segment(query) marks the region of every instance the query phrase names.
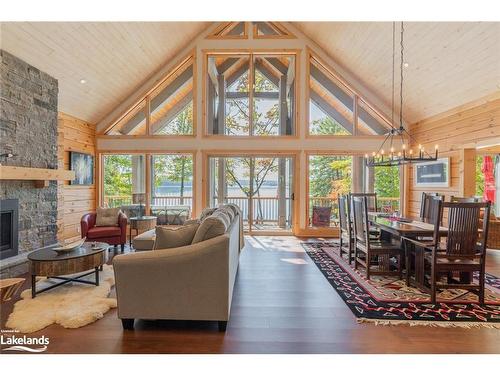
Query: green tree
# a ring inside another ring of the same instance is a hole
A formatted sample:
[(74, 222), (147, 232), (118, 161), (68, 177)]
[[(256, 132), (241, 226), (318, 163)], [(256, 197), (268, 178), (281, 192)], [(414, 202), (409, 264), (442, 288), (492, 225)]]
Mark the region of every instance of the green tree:
[(325, 197), (335, 199), (338, 195), (347, 194), (351, 189), (352, 177), (351, 179), (352, 164), (351, 157), (339, 156), (316, 155), (309, 158), (309, 171), (310, 181), (309, 194), (313, 197)]
[[(317, 119), (312, 122), (310, 126), (310, 130), (311, 134), (322, 135), (350, 135), (350, 133), (333, 119), (325, 115), (323, 118)], [(311, 112), (314, 108), (311, 104)]]
[(400, 196), (400, 178), (399, 167), (395, 166), (390, 167), (374, 167), (375, 179), (374, 189), (378, 197), (392, 197), (396, 198)]
[[(130, 155), (106, 155), (104, 159), (104, 194), (106, 197), (113, 196), (125, 196), (130, 197), (132, 193), (132, 159)], [(113, 206), (122, 204), (123, 203), (119, 200), (109, 202), (109, 204)]]
[(484, 158), (484, 156), (477, 155), (476, 159), (476, 163), (475, 176), (476, 185), (475, 194), (476, 196), (480, 196), (482, 197), (484, 193), (484, 186), (485, 184), (484, 179), (484, 175), (482, 172), (482, 166)]

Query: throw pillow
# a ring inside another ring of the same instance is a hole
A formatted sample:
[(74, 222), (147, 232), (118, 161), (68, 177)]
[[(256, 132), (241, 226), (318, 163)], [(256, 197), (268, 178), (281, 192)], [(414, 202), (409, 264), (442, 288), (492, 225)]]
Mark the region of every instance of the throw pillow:
[(198, 222), (190, 225), (184, 225), (177, 228), (172, 228), (157, 226), (156, 229), (156, 237), (153, 249), (165, 249), (186, 246), (192, 243), (193, 238), (199, 226)]
[(221, 210), (226, 213), (229, 217), (232, 222), (233, 218), (234, 220), (235, 214), (232, 208), (226, 205), (223, 205), (219, 206), (218, 210)]
[(223, 209), (218, 209), (210, 216), (212, 217), (216, 217), (221, 219), (224, 223), (227, 229), (229, 227), (231, 223), (231, 219), (227, 212)]
[(206, 218), (210, 216), (214, 212), (218, 209), (216, 208), (204, 208), (202, 212), (199, 219), (201, 223), (205, 218)]
[(217, 236), (221, 235), (225, 233), (227, 229), (224, 220), (219, 217), (215, 216), (209, 216), (200, 224), (192, 241), (193, 244), (204, 241)]
[(117, 208), (97, 208), (96, 221), (95, 226), (118, 226), (118, 217), (121, 210), (118, 206)]

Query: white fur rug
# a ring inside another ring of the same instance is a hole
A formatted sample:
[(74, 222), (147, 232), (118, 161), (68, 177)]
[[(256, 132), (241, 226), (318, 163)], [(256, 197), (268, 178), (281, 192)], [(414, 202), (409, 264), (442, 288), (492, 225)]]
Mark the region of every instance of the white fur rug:
[[(42, 329), (54, 323), (59, 324), (66, 328), (78, 328), (89, 324), (103, 317), (105, 313), (116, 306), (116, 298), (108, 298), (111, 288), (115, 283), (112, 265), (104, 265), (103, 270), (100, 274), (100, 285), (96, 286), (78, 283), (69, 283), (37, 295), (35, 299), (31, 299), (31, 289), (24, 290), (21, 294), (21, 300), (15, 303), (13, 311), (10, 315), (6, 324), (6, 328), (15, 329), (23, 333), (31, 333)], [(53, 284), (54, 282), (45, 278), (37, 282), (37, 290)], [(82, 278), (92, 281), (96, 280), (93, 274)]]

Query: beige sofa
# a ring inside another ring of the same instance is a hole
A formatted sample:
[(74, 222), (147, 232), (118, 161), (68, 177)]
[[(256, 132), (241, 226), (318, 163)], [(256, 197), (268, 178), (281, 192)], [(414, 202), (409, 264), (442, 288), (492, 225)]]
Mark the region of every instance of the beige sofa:
[(118, 307), (118, 316), (122, 321), (124, 329), (133, 329), (134, 319), (206, 320), (219, 322), (219, 330), (224, 331), (229, 319), (233, 289), (238, 266), (240, 251), (243, 247), (242, 236), (241, 213), (237, 213), (230, 222), (224, 234), (199, 242), (181, 247), (139, 252), (115, 256), (113, 263), (115, 275)]

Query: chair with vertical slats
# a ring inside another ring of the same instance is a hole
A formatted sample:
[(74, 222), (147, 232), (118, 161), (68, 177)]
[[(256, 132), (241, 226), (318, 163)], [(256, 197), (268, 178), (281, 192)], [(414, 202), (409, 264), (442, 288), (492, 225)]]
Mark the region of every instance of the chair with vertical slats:
[[(354, 266), (356, 270), (359, 264), (364, 267), (366, 271), (366, 276), (368, 280), (373, 275), (379, 275), (398, 276), (402, 279), (402, 266), (403, 252), (400, 245), (392, 242), (371, 239), (370, 234), (368, 216), (368, 197), (364, 196), (354, 196), (352, 200), (353, 214), (354, 218), (353, 222), (354, 232)], [(396, 259), (396, 264), (392, 265), (392, 259)]]
[(352, 222), (350, 219), (350, 206), (348, 203), (346, 196), (339, 196), (338, 201), (339, 210), (340, 232), (340, 245), (339, 254), (341, 258), (345, 252), (348, 256), (348, 263), (351, 264), (352, 262), (352, 258), (354, 242), (354, 237), (352, 227)]
[[(443, 209), (448, 211), (448, 233), (444, 241), (439, 241), (439, 223), (435, 224), (434, 236), (436, 240), (432, 245), (424, 244), (420, 245), (427, 250), (424, 256), (424, 261), (422, 265), (426, 281), (430, 287), (431, 302), (435, 304), (437, 291), (443, 289), (460, 289), (474, 291), (479, 297), (479, 303), (484, 306), (485, 286), (485, 270), (486, 248), (491, 202), (461, 202), (457, 203), (451, 202), (441, 202)], [(476, 283), (473, 274), (478, 273), (478, 279)], [(480, 227), (480, 219), (483, 215), (482, 225)]]
[[(434, 224), (435, 213), (434, 210), (437, 209), (437, 205), (431, 203), (434, 199), (438, 199), (444, 202), (444, 196), (437, 193), (427, 193), (423, 192), (421, 199), (421, 204), (419, 216), (420, 220), (427, 223)], [(441, 221), (441, 217), (439, 220)]]
[(463, 197), (451, 196), (450, 198), (450, 202), (455, 203), (476, 203), (481, 201), (481, 198), (475, 197)]

